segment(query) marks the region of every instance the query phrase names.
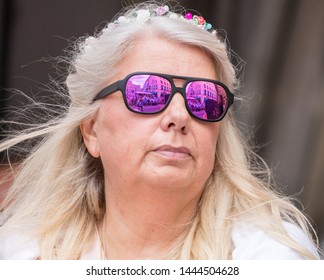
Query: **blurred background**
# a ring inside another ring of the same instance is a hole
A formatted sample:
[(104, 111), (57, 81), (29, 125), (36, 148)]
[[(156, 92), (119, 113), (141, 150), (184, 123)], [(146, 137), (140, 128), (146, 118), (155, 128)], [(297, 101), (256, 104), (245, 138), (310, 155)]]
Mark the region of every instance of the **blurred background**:
[[(179, 3), (185, 7), (199, 12), (227, 39), (232, 50), (232, 58), (242, 82), (242, 89), (238, 94), (245, 100), (235, 107), (241, 129), (258, 148), (257, 151), (272, 168), (279, 185), (288, 195), (299, 199), (304, 210), (313, 222), (323, 246), (324, 236), (324, 71), (324, 0), (180, 0)], [(0, 119), (10, 120), (15, 111), (25, 109), (29, 100), (16, 92), (21, 91), (34, 99), (52, 96), (49, 90), (43, 90), (57, 71), (49, 62), (50, 58), (64, 55), (63, 49), (69, 48), (69, 41), (80, 36), (91, 35), (97, 27), (105, 21), (109, 20), (124, 6), (133, 1), (107, 0), (0, 0)], [(1, 154), (0, 178), (7, 166), (7, 156)], [(2, 132), (9, 127), (1, 126)], [(14, 157), (14, 161), (19, 162), (19, 157)], [(6, 188), (9, 183), (0, 188)]]

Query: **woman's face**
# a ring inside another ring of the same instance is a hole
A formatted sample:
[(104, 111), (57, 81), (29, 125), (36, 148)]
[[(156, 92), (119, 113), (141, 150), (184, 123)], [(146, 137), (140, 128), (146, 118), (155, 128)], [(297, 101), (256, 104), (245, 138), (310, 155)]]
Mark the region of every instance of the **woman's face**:
[[(81, 127), (88, 150), (93, 156), (101, 158), (104, 169), (106, 188), (123, 188), (127, 191), (149, 186), (159, 190), (191, 189), (193, 193), (200, 193), (213, 168), (219, 128), (219, 123), (213, 123), (203, 122), (192, 118), (186, 109), (183, 97), (180, 93), (176, 93), (166, 110), (158, 114), (152, 115), (142, 115), (129, 111), (125, 106), (121, 92), (119, 91), (102, 99), (98, 113), (91, 122)], [(212, 61), (202, 50), (156, 37), (138, 40), (132, 52), (120, 61), (118, 74), (111, 79), (107, 81), (107, 85), (124, 78), (127, 74), (138, 71), (146, 71), (183, 76), (217, 79), (215, 68)], [(184, 81), (176, 79), (174, 84), (178, 87), (183, 85)]]

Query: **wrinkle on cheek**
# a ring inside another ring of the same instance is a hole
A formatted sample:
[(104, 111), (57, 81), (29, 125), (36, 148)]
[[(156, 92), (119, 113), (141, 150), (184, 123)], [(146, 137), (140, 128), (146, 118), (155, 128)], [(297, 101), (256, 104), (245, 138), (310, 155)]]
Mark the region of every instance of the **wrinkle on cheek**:
[[(205, 129), (211, 129), (208, 131), (204, 131), (207, 133), (195, 133), (195, 135), (200, 138), (195, 138), (196, 146), (199, 147), (200, 145), (200, 149), (198, 149), (197, 159), (195, 161), (197, 174), (204, 174), (209, 175), (206, 177), (209, 177), (214, 167), (216, 154), (216, 149), (219, 131), (219, 125), (217, 124), (216, 123), (212, 129), (210, 127)], [(206, 143), (202, 142), (202, 138), (204, 139), (208, 139), (210, 140)]]

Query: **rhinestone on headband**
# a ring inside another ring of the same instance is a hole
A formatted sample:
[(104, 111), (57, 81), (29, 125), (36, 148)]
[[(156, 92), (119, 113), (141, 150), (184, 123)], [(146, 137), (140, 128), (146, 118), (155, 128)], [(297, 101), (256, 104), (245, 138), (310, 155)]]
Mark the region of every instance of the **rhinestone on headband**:
[(165, 6), (161, 6), (156, 9), (152, 12), (148, 10), (142, 9), (137, 11), (133, 13), (131, 18), (125, 17), (126, 16), (121, 16), (113, 23), (117, 25), (135, 20), (139, 21), (146, 22), (150, 20), (150, 18), (157, 16), (166, 16), (170, 18), (179, 19), (181, 19), (196, 26), (209, 32), (213, 35), (216, 35), (216, 31), (212, 26), (211, 24), (206, 22), (206, 21), (202, 16), (194, 15), (188, 11), (185, 15), (185, 16), (171, 12), (170, 12), (169, 8), (166, 4)]

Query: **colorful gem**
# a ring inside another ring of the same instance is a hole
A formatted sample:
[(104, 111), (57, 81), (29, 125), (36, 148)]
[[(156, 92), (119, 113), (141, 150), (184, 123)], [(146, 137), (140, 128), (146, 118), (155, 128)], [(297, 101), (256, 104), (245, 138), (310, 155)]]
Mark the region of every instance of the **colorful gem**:
[(206, 23), (205, 28), (206, 30), (210, 30), (212, 27), (213, 26), (209, 23)]
[(163, 6), (158, 7), (156, 10), (157, 15), (161, 16), (168, 12), (169, 10), (169, 8), (166, 4), (165, 6), (161, 7)]
[(188, 12), (185, 14), (185, 18), (188, 20), (194, 19), (193, 18), (193, 17), (192, 13)]
[(202, 16), (197, 16), (199, 26), (200, 25), (204, 25), (206, 21), (205, 20)]
[(198, 20), (196, 16), (194, 16), (191, 22), (193, 25), (198, 25), (199, 24)]

